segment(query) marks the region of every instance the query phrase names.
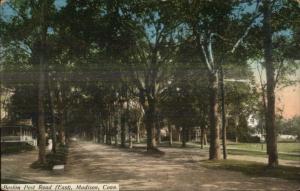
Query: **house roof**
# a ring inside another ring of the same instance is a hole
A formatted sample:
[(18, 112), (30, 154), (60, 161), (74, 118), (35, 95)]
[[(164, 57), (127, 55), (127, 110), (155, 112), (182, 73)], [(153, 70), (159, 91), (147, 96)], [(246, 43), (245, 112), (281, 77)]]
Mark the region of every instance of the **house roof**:
[(33, 126), (23, 125), (14, 125), (16, 126), (12, 125), (3, 125), (2, 127), (1, 125), (1, 130), (6, 129), (21, 129), (19, 128), (26, 129), (33, 129)]

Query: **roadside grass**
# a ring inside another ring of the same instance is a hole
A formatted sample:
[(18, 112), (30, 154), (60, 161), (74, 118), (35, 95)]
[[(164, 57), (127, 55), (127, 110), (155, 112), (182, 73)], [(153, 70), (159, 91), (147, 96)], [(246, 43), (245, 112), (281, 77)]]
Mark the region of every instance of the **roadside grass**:
[[(266, 157), (266, 144), (256, 143), (237, 143), (229, 142), (228, 144), (227, 151), (228, 149), (228, 154), (235, 155), (244, 155), (262, 157)], [(300, 143), (298, 142), (291, 142), (287, 143), (278, 143), (279, 160), (280, 159), (287, 160), (300, 161)]]
[[(257, 151), (245, 150), (228, 149), (227, 150), (229, 155), (244, 155), (258, 157), (262, 157), (266, 158), (267, 156), (266, 152)], [(279, 159), (288, 160), (296, 161), (300, 161), (300, 155), (296, 155), (285, 153), (281, 154), (280, 152), (279, 154)]]
[(49, 153), (46, 157), (48, 165), (52, 168), (54, 165), (61, 165), (66, 164), (68, 149), (69, 148), (65, 145), (59, 145), (56, 150), (56, 153)]
[(276, 168), (271, 168), (262, 163), (245, 161), (235, 160), (224, 160), (214, 161), (206, 160), (201, 163), (204, 167), (211, 169), (222, 169), (232, 171), (242, 172), (242, 173), (250, 176), (261, 177), (269, 177), (280, 178), (290, 180), (295, 180), (299, 182), (300, 178), (300, 168), (298, 167), (280, 166)]
[[(228, 140), (227, 148), (228, 154), (231, 155), (238, 155), (249, 156), (266, 158), (267, 157), (266, 150), (266, 144), (263, 145), (264, 150), (260, 149), (263, 147), (260, 143), (241, 143), (229, 142)], [(300, 143), (298, 142), (295, 142), (291, 143), (278, 143), (279, 160), (280, 159), (285, 160), (300, 161)], [(182, 146), (181, 142), (175, 141), (173, 142), (172, 146), (170, 146), (168, 141), (164, 141), (160, 143), (158, 147), (164, 147), (186, 149), (192, 149), (194, 148), (201, 149), (201, 145), (199, 143), (191, 142), (187, 142), (186, 147), (182, 147)], [(209, 145), (204, 145), (204, 150), (207, 150), (209, 147)], [(140, 145), (136, 143), (135, 143), (134, 145)], [(140, 144), (144, 144), (142, 141)]]
[[(228, 154), (233, 155), (245, 155), (257, 157), (261, 157), (265, 158), (267, 157), (266, 150), (262, 150), (261, 149), (261, 144), (259, 143), (231, 143), (230, 141), (227, 148)], [(278, 151), (283, 153), (279, 153), (279, 159), (296, 161), (300, 161), (300, 152), (298, 152), (300, 147), (300, 143), (296, 142), (294, 143), (278, 143)], [(187, 143), (186, 148), (181, 147), (181, 143), (179, 142), (173, 142), (173, 143), (172, 147), (177, 148), (181, 148), (185, 149), (188, 148), (199, 148), (200, 150), (200, 144), (196, 143)], [(170, 147), (168, 142), (163, 142), (158, 146), (161, 147)], [(206, 149), (210, 146), (205, 144), (204, 149)], [(264, 149), (267, 147), (264, 143)]]
[[(176, 142), (174, 141), (171, 146), (170, 146), (168, 141), (163, 141), (165, 142), (161, 142), (158, 146), (159, 147), (169, 147), (180, 148), (184, 149), (189, 148), (199, 148), (200, 150), (201, 146), (202, 145), (195, 143), (187, 142), (186, 145), (186, 147), (182, 147), (182, 143), (177, 141)], [(203, 146), (206, 147), (208, 146)]]
[[(251, 150), (256, 151), (266, 151), (266, 144), (256, 143), (239, 143), (229, 142), (228, 144), (228, 148), (234, 148), (232, 147), (239, 149)], [(281, 142), (277, 144), (278, 150), (278, 152), (298, 153), (300, 154), (300, 142)]]
[(31, 164), (31, 168), (38, 169), (38, 168), (48, 170), (52, 170), (53, 166), (56, 165), (62, 165), (66, 164), (67, 157), (68, 151), (68, 146), (64, 145), (58, 145), (56, 149), (56, 153), (52, 153), (52, 152), (47, 154), (46, 157), (46, 164), (42, 165), (37, 161), (36, 161)]
[(1, 143), (1, 155), (3, 154), (7, 155), (5, 154), (14, 154), (22, 152), (34, 150), (34, 147), (33, 146), (28, 144), (24, 142), (8, 142), (10, 143), (3, 142), (5, 143)]

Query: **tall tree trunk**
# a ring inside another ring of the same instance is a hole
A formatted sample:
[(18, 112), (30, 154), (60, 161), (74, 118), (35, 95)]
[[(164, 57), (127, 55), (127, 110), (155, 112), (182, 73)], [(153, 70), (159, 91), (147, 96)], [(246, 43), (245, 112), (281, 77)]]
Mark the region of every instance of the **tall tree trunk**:
[(58, 134), (59, 134), (58, 136), (60, 144), (64, 145), (66, 144), (65, 139), (65, 132), (64, 128), (65, 122), (64, 114), (62, 112), (60, 116), (60, 121)]
[(181, 140), (181, 134), (182, 132), (180, 131), (183, 131), (179, 129), (181, 128), (177, 128), (178, 138), (178, 142), (182, 141)]
[(155, 130), (155, 105), (154, 100), (149, 100), (152, 98), (148, 99), (148, 103), (149, 105), (147, 109), (146, 108), (145, 116), (146, 122), (147, 138), (147, 149), (148, 151), (152, 150), (156, 150)]
[(186, 143), (188, 138), (188, 128), (185, 126), (183, 126), (182, 131), (182, 147), (186, 147)]
[(157, 125), (156, 130), (157, 145), (158, 144), (162, 143), (161, 142), (161, 134), (159, 122), (156, 122), (156, 127)]
[(187, 133), (188, 131), (188, 136), (187, 141), (190, 142), (192, 141), (192, 129), (193, 128), (189, 127)]
[(52, 144), (53, 144), (52, 148), (52, 152), (55, 153), (56, 151), (56, 124), (54, 108), (54, 100), (53, 100), (54, 98), (53, 91), (51, 87), (51, 80), (49, 74), (48, 75), (48, 94), (50, 95), (48, 95), (50, 103), (50, 107), (52, 122), (51, 130), (52, 132)]
[(272, 11), (271, 4), (271, 0), (264, 0), (264, 9), (263, 13), (264, 17), (264, 54), (266, 67), (267, 89), (267, 111), (266, 118), (267, 142), (267, 146), (268, 162), (268, 166), (273, 167), (277, 167), (278, 165), (277, 139), (277, 132), (275, 124), (275, 92), (274, 66), (272, 58), (272, 38), (271, 19)]
[[(70, 137), (70, 133), (66, 127), (65, 133), (65, 137), (64, 135), (65, 139), (65, 144), (68, 145), (69, 143)], [(65, 124), (67, 124), (67, 119), (68, 121), (67, 115), (65, 112)]]
[(133, 145), (132, 134), (130, 126), (128, 129), (129, 130), (128, 135), (129, 133), (129, 148), (133, 148)]
[(101, 143), (103, 143), (104, 145), (105, 141), (105, 121), (102, 117), (101, 122)]
[(38, 147), (39, 149), (38, 160), (41, 164), (45, 164), (46, 160), (45, 156), (46, 154), (46, 147), (45, 126), (45, 122), (44, 113), (45, 115), (44, 108), (44, 93), (45, 85), (44, 66), (44, 56), (42, 55), (40, 55), (40, 73), (38, 91), (38, 122), (37, 127), (38, 125)]
[(204, 136), (203, 141), (204, 145), (207, 145), (208, 144), (207, 137), (207, 128), (204, 128), (204, 133), (203, 138)]
[(219, 160), (220, 158), (220, 151), (219, 134), (218, 115), (217, 110), (218, 106), (217, 102), (218, 92), (218, 79), (217, 73), (213, 74), (210, 74), (209, 77), (209, 114), (210, 134), (210, 140), (209, 155), (209, 159), (212, 160)]
[(107, 139), (108, 125), (108, 118), (104, 120), (103, 125), (104, 130), (103, 133), (103, 143), (107, 144)]
[(118, 121), (118, 112), (116, 113), (115, 114), (113, 122), (114, 121), (113, 125), (114, 123), (114, 142), (116, 147), (118, 144), (118, 124), (119, 126)]
[(222, 117), (222, 138), (223, 154), (223, 159), (227, 159), (227, 155), (226, 140), (226, 122), (225, 105), (225, 100), (224, 80), (224, 72), (222, 67), (220, 73), (220, 78), (221, 100)]
[(46, 54), (46, 43), (47, 27), (45, 23), (45, 18), (46, 14), (45, 14), (47, 6), (46, 5), (46, 1), (42, 0), (41, 2), (40, 0), (41, 6), (41, 14), (40, 18), (41, 18), (40, 22), (41, 33), (39, 57), (39, 74), (38, 95), (38, 124), (37, 122), (38, 130), (38, 144), (39, 150), (38, 159), (39, 163), (44, 164), (45, 164), (46, 160), (45, 156), (46, 154), (46, 150), (45, 123), (45, 117), (44, 107), (45, 85), (45, 78), (46, 58), (45, 60)]
[(101, 143), (101, 127), (98, 123), (97, 134), (97, 143)]
[(171, 122), (168, 122), (169, 136), (169, 145), (172, 146), (173, 142), (173, 132), (172, 127), (170, 123)]
[(122, 111), (121, 116), (121, 147), (125, 147), (126, 134), (125, 133), (125, 124), (126, 122), (125, 113), (126, 112)]
[(239, 140), (237, 139), (239, 139), (238, 136), (239, 138), (238, 134), (239, 122), (239, 116), (237, 116), (239, 115), (235, 116), (235, 141), (237, 144)]
[(111, 114), (109, 110), (109, 115), (107, 123), (107, 129), (108, 127), (107, 131), (106, 140), (106, 144), (111, 145), (112, 142), (111, 137), (112, 126), (110, 125), (112, 124), (111, 121)]
[(2, 94), (4, 93), (4, 89), (2, 89), (3, 75), (2, 76), (3, 71), (3, 67), (1, 63), (0, 68), (0, 125), (2, 125)]
[(139, 118), (137, 123), (136, 136), (136, 142), (139, 143), (140, 143), (140, 126), (141, 122), (140, 124), (140, 118)]
[(96, 117), (97, 121), (97, 143), (101, 143), (101, 135), (102, 133), (101, 128), (101, 124), (100, 120), (102, 120), (100, 118), (101, 114), (99, 113), (96, 115), (97, 119)]
[(205, 129), (202, 125), (201, 128), (201, 136), (200, 134), (201, 138), (200, 136), (201, 149), (203, 149), (204, 141), (204, 137)]
[(114, 136), (115, 142), (115, 146), (118, 146), (118, 135), (119, 134), (115, 133), (115, 138)]
[(146, 122), (145, 126), (146, 124), (147, 137), (147, 150), (155, 150), (156, 146), (155, 135), (154, 137), (155, 131), (155, 125), (154, 125), (152, 120), (151, 119), (147, 119)]
[(64, 103), (65, 99), (65, 88), (64, 90), (65, 84), (61, 83), (57, 99), (58, 105), (59, 118), (58, 133), (58, 140), (57, 140), (60, 144), (65, 145), (65, 127), (64, 129), (65, 121), (65, 107)]

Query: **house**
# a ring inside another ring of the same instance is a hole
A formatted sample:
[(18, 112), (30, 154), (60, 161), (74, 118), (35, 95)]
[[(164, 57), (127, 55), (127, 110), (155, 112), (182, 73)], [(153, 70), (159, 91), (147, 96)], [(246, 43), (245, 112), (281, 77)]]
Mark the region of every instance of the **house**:
[(32, 124), (31, 119), (24, 119), (19, 121), (14, 125), (1, 125), (1, 143), (9, 143), (24, 142), (29, 144), (33, 146), (37, 146), (37, 141), (35, 137), (35, 130)]
[(256, 128), (258, 126), (259, 122), (259, 121), (255, 115), (251, 114), (248, 118), (247, 121), (248, 127), (252, 128)]
[(4, 121), (8, 119), (8, 111), (7, 107), (10, 102), (11, 97), (13, 94), (13, 90), (8, 88), (2, 87), (0, 85), (0, 92), (1, 90), (0, 99), (0, 122), (2, 125), (3, 121)]

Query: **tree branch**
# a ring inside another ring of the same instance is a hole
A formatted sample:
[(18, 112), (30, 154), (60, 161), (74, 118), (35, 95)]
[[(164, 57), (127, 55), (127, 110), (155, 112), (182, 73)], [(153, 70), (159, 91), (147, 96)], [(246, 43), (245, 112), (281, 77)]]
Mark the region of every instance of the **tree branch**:
[(280, 62), (280, 64), (277, 71), (275, 78), (274, 84), (274, 88), (275, 88), (279, 80), (279, 78), (281, 75), (283, 68), (284, 62), (283, 58)]
[(212, 69), (214, 69), (214, 59), (212, 45), (212, 38), (214, 35), (214, 33), (211, 33), (209, 38), (208, 47), (209, 58), (211, 65)]
[(203, 44), (201, 44), (202, 53), (203, 53), (207, 67), (211, 73), (213, 71), (212, 67), (208, 59), (207, 54), (206, 52)]
[(249, 32), (252, 27), (253, 22), (263, 13), (258, 13), (260, 0), (257, 0), (257, 3), (254, 17), (252, 18), (250, 23), (248, 27), (246, 29), (242, 36), (239, 38), (233, 47), (230, 52), (233, 54), (236, 50), (240, 44), (241, 44), (248, 34)]
[(259, 68), (259, 65), (257, 65), (257, 68), (259, 76), (260, 83), (262, 92), (262, 96), (263, 102), (264, 111), (266, 111), (267, 107), (267, 102), (265, 94), (265, 88), (266, 84), (263, 83), (262, 76), (262, 72)]

